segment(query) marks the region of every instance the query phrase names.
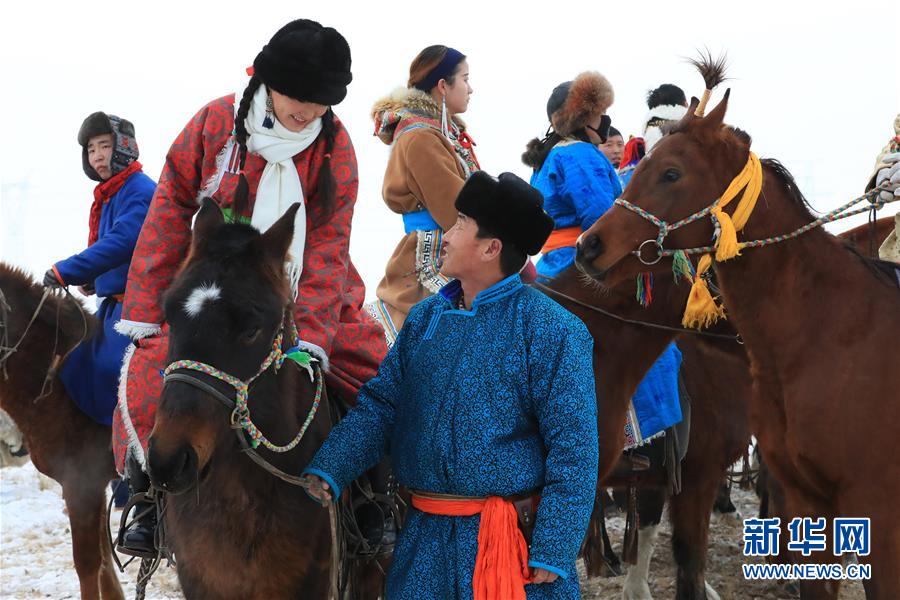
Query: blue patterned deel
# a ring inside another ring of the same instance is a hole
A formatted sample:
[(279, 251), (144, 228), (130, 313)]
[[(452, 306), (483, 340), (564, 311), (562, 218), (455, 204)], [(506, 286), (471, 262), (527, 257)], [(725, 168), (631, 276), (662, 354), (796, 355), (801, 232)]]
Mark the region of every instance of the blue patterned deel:
[[(527, 599), (579, 598), (575, 561), (593, 507), (597, 470), (596, 401), (592, 363), (593, 341), (582, 322), (540, 292), (524, 286), (516, 274), (477, 294), (470, 310), (455, 308), (462, 288), (453, 280), (436, 295), (416, 304), (375, 378), (362, 387), (357, 407), (339, 423), (306, 470), (323, 476), (339, 491), (388, 452), (398, 481), (411, 489), (465, 496), (509, 496), (533, 492), (541, 494), (528, 564), (560, 574), (554, 583), (526, 585)], [(387, 579), (387, 599), (470, 599), (480, 517), (447, 517), (409, 510)]]

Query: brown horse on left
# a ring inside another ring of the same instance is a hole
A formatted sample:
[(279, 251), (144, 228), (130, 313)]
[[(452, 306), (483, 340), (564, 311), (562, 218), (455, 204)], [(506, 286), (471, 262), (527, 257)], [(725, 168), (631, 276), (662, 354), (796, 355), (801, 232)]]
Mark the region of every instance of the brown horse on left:
[[(796, 238), (759, 248), (745, 248), (739, 256), (714, 265), (729, 319), (743, 337), (750, 361), (753, 384), (750, 415), (765, 460), (784, 489), (787, 515), (826, 519), (827, 552), (796, 556), (799, 562), (839, 562), (833, 555), (832, 518), (871, 518), (871, 551), (858, 562), (871, 565), (871, 579), (864, 581), (867, 597), (874, 599), (900, 599), (900, 513), (895, 509), (900, 492), (900, 466), (895, 459), (900, 424), (900, 364), (896, 350), (900, 319), (900, 296), (894, 267), (866, 259), (826, 232), (816, 229)], [(706, 117), (694, 116), (696, 101), (678, 126), (660, 142), (638, 168), (625, 194), (627, 201), (665, 222), (674, 223), (708, 207), (751, 160), (749, 135), (723, 124), (728, 96)], [(617, 204), (586, 232), (579, 243), (577, 260), (585, 271), (611, 285), (644, 270), (633, 253), (645, 239), (656, 240), (659, 229), (637, 212)], [(762, 163), (762, 193), (740, 236), (746, 241), (786, 235), (814, 220), (791, 175), (778, 162), (765, 159)], [(666, 249), (707, 246), (714, 233), (710, 219), (700, 219), (672, 232), (663, 242)], [(835, 598), (840, 581), (801, 581), (801, 598)]]
[[(116, 573), (106, 535), (107, 518), (106, 486), (116, 476), (111, 448), (111, 428), (97, 423), (85, 415), (66, 393), (58, 376), (53, 375), (44, 387), (48, 372), (58, 367), (62, 357), (96, 329), (96, 321), (74, 299), (52, 291), (38, 310), (45, 289), (19, 269), (0, 262), (0, 287), (7, 306), (0, 308), (0, 333), (6, 337), (0, 344), (12, 346), (20, 342), (17, 350), (9, 355), (0, 373), (0, 408), (7, 411), (21, 431), (33, 463), (38, 470), (61, 484), (70, 522), (74, 563), (78, 575), (82, 599), (123, 599), (124, 595)], [(29, 327), (29, 323), (37, 311), (36, 317)]]
[[(331, 572), (331, 531), (328, 513), (301, 488), (278, 478), (251, 459), (236, 436), (229, 399), (236, 398), (235, 389), (221, 378), (188, 368), (175, 371), (192, 379), (167, 380), (148, 445), (148, 470), (153, 487), (167, 492), (165, 523), (177, 564), (178, 578), (187, 599), (219, 599), (328, 598)], [(285, 349), (290, 345), (291, 294), (283, 266), (293, 234), (294, 215), (300, 204), (295, 204), (265, 234), (243, 224), (224, 224), (221, 210), (208, 199), (197, 215), (189, 258), (163, 299), (169, 333), (168, 362), (194, 360), (246, 382), (259, 373), (249, 389), (248, 404), (251, 421), (274, 444), (286, 445), (298, 434), (311, 411), (317, 386), (305, 369), (289, 359), (279, 368), (261, 368), (273, 351), (278, 331), (283, 331)], [(291, 450), (277, 454), (261, 445), (256, 449), (261, 458), (288, 475), (298, 476), (328, 435), (335, 418), (324, 398), (300, 442)], [(384, 582), (377, 564), (359, 565), (358, 589), (349, 590), (353, 597), (377, 598)]]

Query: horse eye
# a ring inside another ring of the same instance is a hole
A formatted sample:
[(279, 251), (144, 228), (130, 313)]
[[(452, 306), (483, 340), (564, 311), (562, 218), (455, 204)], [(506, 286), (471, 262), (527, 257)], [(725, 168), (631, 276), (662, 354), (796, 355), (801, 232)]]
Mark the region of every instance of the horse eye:
[(678, 170), (673, 168), (669, 168), (664, 172), (662, 177), (663, 181), (668, 182), (674, 182), (680, 179), (681, 174)]
[(255, 327), (244, 332), (240, 336), (240, 341), (245, 344), (249, 345), (255, 342), (258, 338), (262, 331), (260, 327)]

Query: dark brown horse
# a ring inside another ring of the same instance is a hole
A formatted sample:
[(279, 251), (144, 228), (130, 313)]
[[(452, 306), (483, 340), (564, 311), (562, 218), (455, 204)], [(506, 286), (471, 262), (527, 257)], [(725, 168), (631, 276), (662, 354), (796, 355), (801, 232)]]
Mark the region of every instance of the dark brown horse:
[[(834, 548), (829, 529), (834, 516), (871, 518), (871, 553), (859, 560), (872, 566), (872, 578), (864, 583), (869, 598), (900, 598), (900, 513), (895, 508), (900, 489), (900, 468), (893, 456), (900, 419), (900, 403), (890, 401), (900, 388), (896, 341), (900, 325), (900, 292), (886, 268), (868, 260), (819, 228), (799, 237), (759, 248), (746, 248), (739, 257), (714, 265), (729, 318), (745, 340), (754, 380), (750, 415), (765, 461), (784, 488), (788, 515), (828, 519), (829, 549)], [(728, 95), (706, 118), (694, 116), (695, 104), (672, 134), (663, 139), (638, 168), (626, 192), (627, 201), (671, 224), (709, 207), (748, 162), (750, 140), (746, 134), (723, 125)], [(644, 270), (633, 253), (645, 239), (657, 239), (658, 228), (636, 212), (617, 205), (587, 231), (578, 245), (578, 262), (587, 273), (612, 285)], [(814, 220), (789, 173), (775, 161), (762, 161), (762, 196), (740, 235), (749, 240), (770, 238), (791, 232)], [(664, 240), (666, 248), (706, 247), (714, 232), (710, 221), (702, 218), (674, 231)], [(804, 598), (834, 598), (839, 582), (805, 581), (800, 585)], [(795, 556), (801, 562), (819, 562), (815, 552), (809, 557)], [(668, 261), (661, 261), (654, 269), (666, 269)]]
[[(66, 393), (58, 376), (52, 376), (45, 386), (45, 379), (53, 366), (55, 373), (63, 356), (94, 331), (97, 322), (75, 300), (58, 292), (50, 292), (41, 306), (45, 290), (22, 271), (0, 262), (0, 289), (5, 306), (0, 306), (0, 336), (0, 346), (19, 346), (7, 357), (0, 373), (0, 405), (12, 418), (22, 433), (33, 463), (38, 470), (61, 484), (71, 527), (73, 556), (83, 599), (120, 599), (124, 597), (112, 560), (106, 536), (107, 513), (106, 490), (109, 481), (116, 476), (111, 449), (111, 428), (95, 423), (78, 408)], [(0, 357), (7, 354), (6, 349), (0, 349)]]
[[(244, 453), (231, 425), (232, 413), (214, 394), (183, 381), (167, 382), (147, 449), (149, 473), (154, 486), (167, 492), (168, 501), (165, 522), (176, 559), (179, 581), (187, 598), (325, 598), (329, 596), (331, 543), (329, 515), (301, 489), (270, 474)], [(263, 235), (247, 225), (224, 225), (220, 209), (207, 200), (197, 217), (189, 259), (164, 298), (166, 320), (170, 327), (169, 361), (197, 360), (247, 382), (257, 373), (273, 349), (273, 341), (282, 329), (288, 347), (291, 298), (283, 267), (291, 237), (297, 204)], [(280, 369), (268, 368), (255, 379), (249, 393), (249, 417), (274, 444), (287, 444), (300, 430), (313, 405), (316, 387), (306, 370), (288, 359)], [(299, 444), (288, 452), (276, 453), (259, 446), (258, 456), (287, 474), (298, 476), (327, 436), (334, 420), (324, 400)], [(217, 378), (192, 371), (193, 376), (226, 397), (235, 399), (235, 389)], [(358, 595), (375, 598), (380, 592), (381, 580), (370, 578)]]

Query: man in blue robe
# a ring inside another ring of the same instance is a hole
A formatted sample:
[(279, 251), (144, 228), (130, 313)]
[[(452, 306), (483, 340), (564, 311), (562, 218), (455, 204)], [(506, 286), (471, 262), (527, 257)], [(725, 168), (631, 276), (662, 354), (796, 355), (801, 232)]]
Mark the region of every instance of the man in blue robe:
[[(304, 473), (313, 484), (310, 494), (327, 503), (388, 452), (398, 481), (412, 492), (413, 502), (399, 539), (387, 580), (387, 597), (391, 600), (512, 598), (545, 599), (580, 597), (575, 561), (593, 507), (597, 474), (596, 402), (592, 364), (592, 339), (582, 322), (550, 299), (522, 283), (518, 273), (530, 255), (537, 254), (552, 229), (552, 220), (543, 210), (542, 194), (509, 172), (496, 178), (479, 171), (467, 181), (455, 203), (460, 217), (444, 239), (442, 273), (454, 279), (436, 295), (415, 305), (376, 377), (361, 388), (358, 405), (336, 427)], [(530, 546), (526, 547), (512, 499), (531, 499), (536, 519)]]

